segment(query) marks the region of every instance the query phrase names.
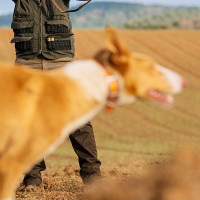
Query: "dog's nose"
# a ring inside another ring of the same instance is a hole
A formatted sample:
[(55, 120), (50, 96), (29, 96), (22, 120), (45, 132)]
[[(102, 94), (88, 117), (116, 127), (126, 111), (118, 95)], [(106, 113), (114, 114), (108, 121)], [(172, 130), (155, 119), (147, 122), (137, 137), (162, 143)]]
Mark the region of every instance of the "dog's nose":
[(182, 82), (182, 88), (184, 89), (188, 87), (188, 85), (187, 81), (183, 79)]

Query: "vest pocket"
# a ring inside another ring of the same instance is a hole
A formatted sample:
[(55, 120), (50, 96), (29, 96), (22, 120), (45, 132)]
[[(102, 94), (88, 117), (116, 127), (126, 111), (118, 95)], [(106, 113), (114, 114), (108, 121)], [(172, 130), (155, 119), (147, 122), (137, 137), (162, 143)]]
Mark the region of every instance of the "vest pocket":
[(62, 20), (57, 20), (55, 21), (48, 21), (46, 24), (46, 33), (49, 34), (65, 34), (69, 33), (69, 29), (68, 24), (66, 21)]
[(15, 46), (16, 52), (21, 52), (19, 53), (25, 52), (32, 51), (33, 47), (32, 46), (32, 41), (33, 37), (16, 37), (12, 39), (11, 42), (11, 43), (15, 43)]
[(33, 34), (33, 29), (34, 31), (33, 25), (34, 27), (34, 22), (32, 21), (28, 21), (30, 22), (12, 22), (11, 27), (13, 30), (15, 34), (15, 35), (28, 34)]
[(51, 51), (56, 51), (67, 50), (71, 50), (71, 40), (61, 39), (56, 39), (52, 37), (48, 37), (47, 40), (47, 49)]

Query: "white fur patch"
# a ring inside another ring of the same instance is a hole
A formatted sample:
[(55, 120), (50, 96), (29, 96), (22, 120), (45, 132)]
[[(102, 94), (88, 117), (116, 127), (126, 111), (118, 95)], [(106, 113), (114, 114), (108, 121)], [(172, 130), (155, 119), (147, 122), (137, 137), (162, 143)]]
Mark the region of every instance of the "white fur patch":
[(171, 70), (159, 65), (156, 66), (156, 67), (159, 71), (163, 73), (169, 83), (171, 87), (171, 92), (172, 94), (176, 94), (181, 92), (183, 88), (183, 78), (177, 73)]
[(93, 60), (86, 60), (84, 61), (76, 61), (67, 65), (64, 70), (65, 74), (69, 77), (76, 81), (84, 90), (88, 98), (92, 98), (100, 102), (105, 101), (106, 98), (108, 94), (108, 89), (107, 85), (105, 81), (105, 71), (100, 64), (99, 64)]

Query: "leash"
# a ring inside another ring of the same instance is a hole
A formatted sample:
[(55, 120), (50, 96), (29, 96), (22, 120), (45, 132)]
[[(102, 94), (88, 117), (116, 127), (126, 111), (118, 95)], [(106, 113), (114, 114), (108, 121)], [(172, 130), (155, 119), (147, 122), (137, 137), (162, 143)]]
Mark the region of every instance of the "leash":
[(93, 0), (77, 0), (80, 1), (88, 1), (76, 9), (72, 10), (63, 11), (60, 7), (56, 2), (55, 0), (51, 0), (54, 5), (61, 13), (76, 12), (80, 10), (85, 6), (91, 2)]

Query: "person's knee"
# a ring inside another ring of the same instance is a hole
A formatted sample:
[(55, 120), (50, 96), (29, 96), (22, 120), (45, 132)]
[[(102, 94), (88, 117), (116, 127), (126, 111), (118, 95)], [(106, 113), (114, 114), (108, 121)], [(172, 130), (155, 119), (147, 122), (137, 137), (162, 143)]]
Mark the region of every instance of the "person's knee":
[(77, 135), (82, 134), (80, 135), (87, 134), (85, 135), (92, 134), (93, 136), (94, 132), (93, 134), (93, 128), (90, 122), (87, 123), (83, 126), (78, 129), (69, 136), (70, 138), (71, 139)]

